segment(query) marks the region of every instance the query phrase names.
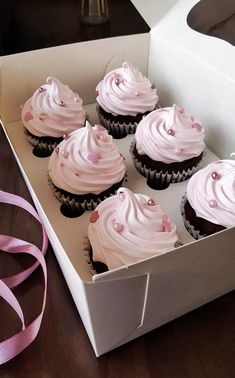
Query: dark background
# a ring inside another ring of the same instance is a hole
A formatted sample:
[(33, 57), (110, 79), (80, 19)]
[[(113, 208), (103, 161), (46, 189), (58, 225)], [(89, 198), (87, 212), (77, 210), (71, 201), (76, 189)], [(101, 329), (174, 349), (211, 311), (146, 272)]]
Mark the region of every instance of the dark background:
[(12, 54), (20, 52), (64, 44), (129, 34), (148, 32), (149, 28), (133, 5), (129, 0), (108, 0), (110, 18), (110, 22), (99, 26), (93, 26), (81, 24), (80, 10), (81, 6), (81, 0), (1, 0), (0, 19), (1, 34), (0, 35), (0, 47), (1, 55)]

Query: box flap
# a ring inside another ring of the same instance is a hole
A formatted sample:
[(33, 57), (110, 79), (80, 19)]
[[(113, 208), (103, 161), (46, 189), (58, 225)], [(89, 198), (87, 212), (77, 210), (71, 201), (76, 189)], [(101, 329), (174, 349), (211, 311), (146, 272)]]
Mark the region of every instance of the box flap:
[(129, 335), (133, 334), (136, 329), (137, 328), (142, 325), (142, 321), (144, 316), (147, 292), (148, 292), (148, 274), (143, 274), (138, 276), (129, 277), (121, 279), (116, 279), (104, 282), (99, 282), (91, 284), (86, 284), (85, 287), (92, 325), (92, 328), (96, 330), (96, 335), (94, 348), (97, 355), (104, 353), (113, 348), (123, 339)]
[(235, 78), (235, 54), (234, 47), (226, 41), (203, 34), (196, 31), (189, 27), (187, 20), (188, 15), (196, 3), (200, 2), (197, 0), (181, 0), (168, 13), (152, 30), (154, 35), (161, 33), (164, 38), (170, 41), (176, 47), (191, 55), (195, 58), (200, 59), (201, 63), (209, 65), (211, 69), (216, 70), (217, 73), (234, 82)]
[(151, 28), (152, 27), (157, 24), (168, 11), (170, 10), (172, 6), (178, 2), (178, 0), (149, 0), (145, 1), (141, 0), (131, 0), (142, 16), (148, 24)]
[(182, 106), (205, 126), (206, 132), (206, 143), (220, 158), (229, 158), (230, 154), (234, 149), (235, 142), (234, 121), (235, 73), (235, 51), (233, 46), (226, 41), (199, 33), (189, 27), (187, 23), (187, 15), (198, 0), (181, 0), (171, 10), (150, 32), (149, 78), (157, 84), (159, 92), (159, 98), (164, 105), (170, 106), (175, 102)]

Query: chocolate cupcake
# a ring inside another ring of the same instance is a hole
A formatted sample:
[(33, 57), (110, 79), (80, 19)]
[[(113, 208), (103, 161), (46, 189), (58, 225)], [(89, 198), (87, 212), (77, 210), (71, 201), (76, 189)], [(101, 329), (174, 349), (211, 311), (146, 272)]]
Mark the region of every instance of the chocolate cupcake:
[(64, 135), (68, 134), (75, 130), (84, 126), (86, 117), (86, 112), (83, 107), (81, 98), (71, 90), (68, 86), (63, 84), (57, 79), (52, 77), (48, 77), (47, 82), (34, 92), (33, 96), (24, 103), (22, 110), (22, 120), (26, 136), (28, 140), (34, 148), (33, 152), (35, 155), (40, 157), (49, 156), (57, 145), (62, 141)]
[(125, 135), (135, 133), (137, 125), (141, 121), (142, 117), (152, 111), (156, 107), (158, 99), (156, 88), (141, 72), (130, 63), (124, 62), (121, 68), (113, 70), (107, 74), (101, 82), (97, 85), (96, 90), (97, 95), (96, 99), (97, 103), (97, 110), (101, 123), (113, 137), (118, 139), (127, 136)]
[(117, 147), (112, 138), (102, 126), (96, 125), (92, 127), (87, 120), (86, 126), (77, 130), (66, 136), (66, 137), (53, 152), (49, 159), (48, 170), (49, 182), (55, 195), (61, 202), (61, 211), (65, 216), (74, 217), (81, 215), (85, 210), (92, 210), (103, 200), (111, 195), (115, 194), (117, 190), (122, 184), (126, 176), (126, 167), (123, 156), (119, 152)]
[(181, 211), (185, 226), (189, 232), (196, 240), (223, 230), (229, 227), (235, 226), (235, 161), (231, 160), (220, 160), (210, 164), (206, 167), (198, 171), (188, 182), (186, 195), (183, 197), (181, 205)]
[(168, 252), (180, 245), (179, 239), (174, 222), (167, 216), (155, 199), (149, 197), (143, 194), (135, 194), (128, 189), (123, 187), (118, 189), (117, 194), (107, 199), (100, 203), (91, 215), (88, 230), (87, 238), (85, 242), (85, 255), (89, 256), (92, 250), (92, 259), (90, 262), (95, 270), (105, 268), (111, 270), (126, 265), (136, 263), (142, 260)]
[(186, 180), (196, 172), (202, 159), (205, 150), (204, 135), (204, 129), (200, 123), (196, 121), (180, 107), (173, 105), (172, 107), (162, 108), (155, 110), (142, 119), (138, 126), (135, 137), (131, 145), (130, 151), (136, 168), (140, 174), (147, 178), (147, 184), (154, 189), (163, 189), (169, 186), (170, 183), (174, 183)]

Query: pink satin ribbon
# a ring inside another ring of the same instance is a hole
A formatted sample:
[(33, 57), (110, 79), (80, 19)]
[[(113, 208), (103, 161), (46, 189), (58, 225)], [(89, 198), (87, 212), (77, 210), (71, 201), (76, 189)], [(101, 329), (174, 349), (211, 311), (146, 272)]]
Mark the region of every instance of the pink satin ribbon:
[[(37, 213), (31, 205), (24, 199), (16, 195), (0, 191), (0, 203), (4, 203), (14, 205), (23, 208), (34, 217), (35, 217), (42, 226), (42, 245), (41, 250), (34, 245), (20, 239), (5, 235), (0, 235), (0, 249), (4, 252), (13, 254), (24, 253), (34, 256), (37, 261), (32, 266), (17, 274), (0, 280), (0, 295), (15, 311), (21, 320), (22, 326), (22, 330), (13, 336), (0, 343), (0, 365), (10, 360), (24, 350), (36, 337), (40, 328), (46, 302), (47, 280), (47, 271), (44, 256), (48, 246), (48, 239), (41, 221)], [(41, 265), (43, 271), (45, 284), (42, 307), (40, 314), (31, 323), (26, 326), (25, 325), (23, 312), (20, 305), (15, 296), (10, 289), (18, 285), (26, 279), (39, 265)]]

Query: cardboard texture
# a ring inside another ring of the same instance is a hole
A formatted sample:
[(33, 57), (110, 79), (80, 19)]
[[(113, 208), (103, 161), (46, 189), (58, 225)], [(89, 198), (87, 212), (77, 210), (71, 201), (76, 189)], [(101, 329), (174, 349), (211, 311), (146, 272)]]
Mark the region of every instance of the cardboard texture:
[[(220, 158), (229, 154), (235, 141), (231, 135), (233, 123), (227, 124), (231, 116), (227, 112), (231, 104), (230, 98), (233, 94), (232, 80), (233, 76), (232, 66), (224, 70), (216, 64), (213, 67), (209, 56), (203, 56), (205, 49), (200, 50), (201, 39), (207, 38), (189, 29), (185, 21), (185, 16), (196, 1), (180, 1), (174, 7), (150, 33), (150, 52), (148, 34), (120, 37), (39, 50), (1, 58), (1, 114), (6, 134), (45, 227), (57, 258), (96, 354), (98, 356), (234, 289), (235, 285), (235, 264), (234, 251), (235, 229), (231, 228), (196, 242), (185, 229), (180, 212), (180, 201), (186, 189), (187, 182), (173, 184), (165, 191), (155, 191), (147, 187), (145, 179), (135, 170), (129, 151), (129, 146), (133, 136), (117, 141), (121, 153), (125, 156), (128, 173), (128, 181), (126, 185), (135, 192), (143, 192), (158, 200), (162, 207), (176, 223), (179, 234), (184, 245), (173, 251), (101, 274), (92, 276), (83, 248), (90, 212), (85, 213), (81, 217), (74, 219), (65, 218), (59, 211), (60, 205), (48, 186), (47, 177), (48, 158), (41, 159), (34, 156), (31, 147), (24, 137), (22, 123), (20, 119), (20, 106), (45, 80), (47, 76), (55, 75), (62, 81), (66, 83), (84, 99), (91, 123), (98, 122), (94, 102), (95, 86), (110, 69), (120, 66), (123, 60), (129, 60), (137, 66), (157, 84), (162, 105), (168, 105), (174, 102), (182, 105), (198, 119), (202, 120), (207, 130), (207, 141), (213, 151), (221, 152)], [(218, 158), (209, 149), (203, 160), (203, 166)], [(198, 72), (203, 78), (203, 88), (194, 76)], [(219, 100), (222, 90), (224, 97), (226, 88), (226, 98), (221, 106)], [(222, 45), (222, 50), (234, 58), (230, 49)], [(216, 50), (224, 41), (213, 42)], [(218, 134), (221, 138), (221, 145), (217, 145)], [(208, 90), (206, 82), (210, 88), (210, 96), (206, 97)]]

